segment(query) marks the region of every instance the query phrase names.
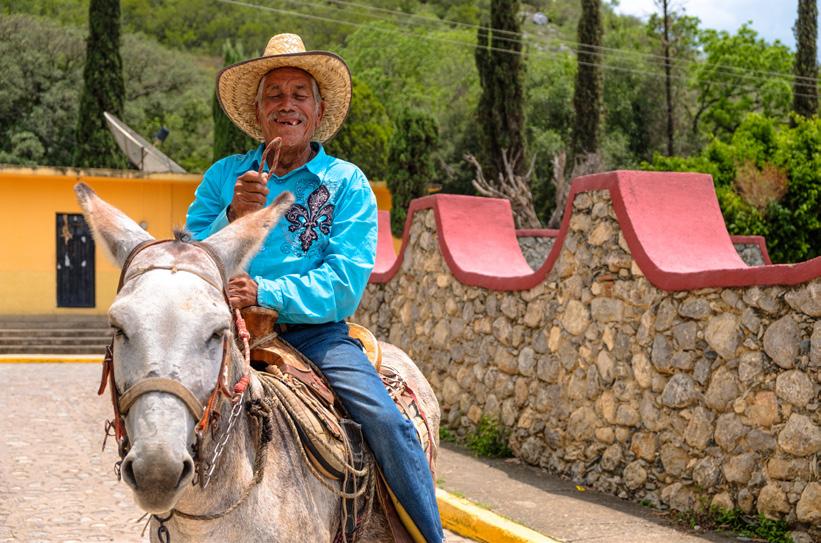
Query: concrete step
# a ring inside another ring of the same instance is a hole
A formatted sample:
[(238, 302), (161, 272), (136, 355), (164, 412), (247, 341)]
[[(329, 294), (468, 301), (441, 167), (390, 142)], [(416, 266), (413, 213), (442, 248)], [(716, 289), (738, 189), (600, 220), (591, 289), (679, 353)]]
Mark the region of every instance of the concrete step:
[(56, 338), (63, 337), (67, 338), (88, 337), (110, 337), (113, 332), (110, 328), (69, 329), (48, 329), (11, 328), (7, 329), (0, 329), (0, 341), (4, 338), (35, 338), (39, 337), (48, 338)]
[(51, 354), (55, 355), (66, 354), (98, 354), (102, 356), (105, 352), (105, 345), (21, 345), (0, 345), (0, 354)]
[(77, 329), (100, 328), (108, 328), (108, 320), (106, 315), (0, 315), (0, 329)]
[(27, 346), (76, 345), (89, 345), (93, 346), (106, 344), (110, 342), (111, 336), (104, 336), (97, 335), (88, 337), (0, 337), (0, 346), (15, 345)]

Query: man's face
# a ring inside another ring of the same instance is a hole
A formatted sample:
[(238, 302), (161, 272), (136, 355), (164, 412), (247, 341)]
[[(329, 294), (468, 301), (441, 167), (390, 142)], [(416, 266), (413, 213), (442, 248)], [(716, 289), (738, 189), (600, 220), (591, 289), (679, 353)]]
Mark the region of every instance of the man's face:
[(257, 109), (257, 115), (266, 143), (276, 137), (282, 137), (282, 151), (301, 151), (307, 147), (324, 113), (324, 102), (317, 102), (318, 97), (314, 95), (312, 79), (308, 73), (300, 69), (288, 67), (274, 69), (263, 78), (263, 87)]

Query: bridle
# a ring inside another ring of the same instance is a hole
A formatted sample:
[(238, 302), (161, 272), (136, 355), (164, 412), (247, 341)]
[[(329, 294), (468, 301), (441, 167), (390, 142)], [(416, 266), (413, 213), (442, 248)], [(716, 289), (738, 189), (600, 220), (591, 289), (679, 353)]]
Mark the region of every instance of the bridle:
[[(173, 395), (184, 403), (197, 422), (194, 428), (195, 442), (193, 455), (197, 474), (193, 484), (207, 485), (204, 475), (204, 467), (200, 452), (204, 433), (222, 398), (228, 398), (235, 406), (241, 401), (249, 382), (249, 377), (246, 373), (234, 385), (230, 391), (226, 386), (231, 360), (231, 331), (223, 335), (223, 353), (217, 380), (207, 399), (206, 404), (202, 405), (193, 392), (179, 381), (164, 377), (152, 377), (141, 379), (120, 394), (114, 379), (114, 337), (106, 349), (98, 395), (102, 395), (109, 384), (114, 415), (112, 421), (106, 421), (106, 437), (115, 437), (120, 458), (116, 470), (119, 478), (119, 467), (127, 454), (130, 446), (123, 419), (138, 397), (150, 392), (160, 392)], [(157, 245), (176, 242), (176, 240), (148, 240), (134, 247), (123, 264), (116, 293), (121, 291), (126, 282), (153, 270), (167, 270), (173, 273), (183, 272), (194, 274), (222, 292), (225, 302), (234, 315), (236, 330), (243, 343), (246, 366), (249, 359), (249, 335), (239, 310), (232, 309), (227, 290), (226, 274), (221, 261), (210, 246), (201, 242), (183, 242), (200, 249), (213, 261), (219, 272), (221, 284), (196, 269), (175, 263), (171, 265), (152, 265), (128, 275), (131, 264), (135, 257), (144, 250)], [(213, 464), (208, 471), (208, 477), (213, 471)]]

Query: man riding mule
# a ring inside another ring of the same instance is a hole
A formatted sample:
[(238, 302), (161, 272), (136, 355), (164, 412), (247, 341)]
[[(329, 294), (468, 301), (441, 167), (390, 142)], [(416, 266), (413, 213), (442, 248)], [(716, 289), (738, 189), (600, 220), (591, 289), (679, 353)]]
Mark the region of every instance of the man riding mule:
[[(434, 543), (443, 539), (432, 478), (413, 424), (400, 413), (359, 344), (349, 336), (344, 320), (353, 314), (361, 298), (375, 259), (377, 216), (376, 200), (364, 174), (354, 165), (325, 154), (322, 144), (339, 130), (348, 112), (351, 98), (351, 77), (345, 61), (330, 52), (306, 51), (299, 36), (284, 33), (271, 38), (263, 57), (228, 66), (217, 77), (217, 96), (225, 112), (239, 128), (263, 143), (244, 155), (235, 155), (216, 162), (206, 173), (188, 213), (187, 228), (200, 240), (218, 232), (230, 223), (265, 206), (286, 190), (294, 194), (297, 201), (285, 212), (285, 220), (275, 226), (248, 267), (249, 273), (231, 278), (227, 289), (233, 308), (258, 305), (278, 311), (276, 332), (319, 367), (351, 418), (358, 423), (393, 493), (426, 540)], [(281, 142), (276, 156), (266, 155), (263, 150), (276, 139)]]

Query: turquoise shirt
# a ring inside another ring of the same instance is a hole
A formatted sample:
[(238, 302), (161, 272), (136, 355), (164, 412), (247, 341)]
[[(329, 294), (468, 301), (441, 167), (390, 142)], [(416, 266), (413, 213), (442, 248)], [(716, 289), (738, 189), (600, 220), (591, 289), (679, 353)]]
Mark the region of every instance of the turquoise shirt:
[[(295, 196), (295, 203), (269, 233), (260, 251), (250, 262), (248, 273), (258, 284), (258, 304), (279, 311), (279, 323), (323, 323), (340, 321), (352, 315), (359, 303), (375, 261), (377, 237), (377, 208), (375, 196), (363, 172), (353, 164), (327, 155), (319, 143), (311, 143), (317, 154), (306, 164), (280, 177), (271, 174), (268, 181), (268, 205), (283, 191), (290, 191)], [(263, 145), (243, 155), (234, 155), (219, 160), (206, 171), (188, 211), (186, 225), (196, 240), (202, 240), (228, 225), (226, 210), (232, 199), (236, 179), (248, 170), (258, 171), (263, 149)]]

